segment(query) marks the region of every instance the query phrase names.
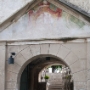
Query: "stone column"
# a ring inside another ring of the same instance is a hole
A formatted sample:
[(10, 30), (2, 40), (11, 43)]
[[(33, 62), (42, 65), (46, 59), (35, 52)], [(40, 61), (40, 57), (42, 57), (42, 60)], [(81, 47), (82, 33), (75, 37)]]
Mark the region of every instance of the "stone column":
[(90, 90), (90, 40), (87, 44), (87, 90)]
[(5, 90), (5, 60), (6, 48), (6, 44), (5, 43), (1, 43), (0, 41), (0, 90)]

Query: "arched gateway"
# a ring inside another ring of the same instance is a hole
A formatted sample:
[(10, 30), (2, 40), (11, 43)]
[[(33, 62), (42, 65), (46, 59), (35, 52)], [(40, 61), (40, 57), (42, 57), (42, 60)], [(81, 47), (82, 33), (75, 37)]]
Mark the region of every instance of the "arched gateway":
[(7, 50), (8, 52), (11, 48), (13, 52), (14, 49), (15, 51), (16, 49), (17, 53), (15, 57), (15, 64), (13, 65), (8, 65), (7, 63), (7, 69), (6, 78), (7, 76), (6, 81), (7, 79), (6, 85), (8, 85), (8, 83), (12, 84), (12, 85), (8, 87), (13, 88), (17, 90), (20, 90), (20, 81), (21, 75), (26, 66), (31, 62), (39, 57), (46, 55), (46, 56), (50, 56), (56, 58), (61, 61), (68, 65), (70, 67), (73, 77), (74, 83), (74, 87), (75, 89), (76, 85), (77, 82), (82, 80), (83, 79), (85, 78), (82, 76), (80, 76), (84, 73), (80, 70), (82, 70), (81, 65), (80, 67), (79, 57), (75, 54), (65, 45), (59, 43), (57, 44), (38, 44), (34, 45), (18, 46), (8, 46), (8, 50)]

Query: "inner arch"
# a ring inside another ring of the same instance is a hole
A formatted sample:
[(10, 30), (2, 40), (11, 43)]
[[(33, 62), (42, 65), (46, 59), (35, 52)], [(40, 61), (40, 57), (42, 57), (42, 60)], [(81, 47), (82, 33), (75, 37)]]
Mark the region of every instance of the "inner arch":
[[(62, 66), (64, 69), (68, 67), (68, 69), (70, 70), (69, 74), (66, 69), (66, 72), (68, 73), (65, 74), (65, 71), (64, 74), (62, 77), (60, 73), (60, 76), (63, 80), (63, 77), (68, 77), (66, 76), (65, 75), (71, 74), (71, 71), (68, 65), (59, 58), (51, 55), (41, 55), (37, 56), (33, 58), (32, 59), (32, 60), (27, 61), (24, 66), (23, 66), (21, 71), (22, 71), (20, 79), (20, 90), (37, 90), (41, 88), (42, 89), (46, 90), (47, 88), (46, 87), (47, 83), (45, 82), (39, 82), (39, 80), (38, 80), (40, 76), (41, 70), (42, 72), (44, 68), (48, 68), (49, 66), (53, 66), (62, 65)], [(67, 87), (66, 86), (65, 87), (63, 83), (63, 88)], [(66, 82), (61, 82), (64, 83)], [(69, 86), (70, 88), (70, 85)]]

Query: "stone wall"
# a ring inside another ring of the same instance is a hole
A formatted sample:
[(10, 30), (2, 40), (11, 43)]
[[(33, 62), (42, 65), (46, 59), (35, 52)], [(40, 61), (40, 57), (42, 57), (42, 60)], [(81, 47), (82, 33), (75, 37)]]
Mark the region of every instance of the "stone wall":
[(16, 89), (17, 87), (17, 90), (19, 90), (18, 87), (19, 83), (20, 85), (19, 81), (16, 80), (21, 78), (18, 78), (20, 76), (20, 72), (22, 72), (22, 70), (26, 67), (24, 66), (33, 60), (31, 58), (38, 56), (39, 57), (38, 55), (48, 54), (57, 56), (57, 57), (62, 59), (65, 63), (67, 63), (71, 70), (73, 75), (74, 84), (74, 88), (76, 88), (73, 90), (86, 90), (87, 86), (87, 74), (86, 63), (87, 59), (86, 54), (86, 43), (82, 42), (83, 43), (77, 42), (78, 43), (74, 42), (70, 43), (72, 42), (64, 43), (50, 43), (44, 44), (39, 42), (39, 44), (35, 44), (31, 45), (32, 44), (27, 45), (23, 44), (25, 45), (16, 45), (10, 46), (12, 45), (7, 46), (7, 60), (9, 57), (10, 52), (14, 51), (16, 54), (15, 61), (14, 65), (9, 65), (7, 62), (6, 67), (6, 90)]
[(0, 43), (0, 88), (1, 90), (5, 90), (5, 66), (6, 54), (6, 45), (5, 47), (6, 43)]
[(90, 90), (90, 43), (88, 43), (87, 46), (87, 90)]

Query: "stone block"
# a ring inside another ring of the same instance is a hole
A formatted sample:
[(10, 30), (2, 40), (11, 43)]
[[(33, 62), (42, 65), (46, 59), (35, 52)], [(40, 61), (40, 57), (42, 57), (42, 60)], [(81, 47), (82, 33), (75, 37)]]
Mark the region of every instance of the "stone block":
[(71, 52), (66, 56), (65, 61), (68, 65), (70, 65), (74, 63), (78, 60), (79, 60), (78, 57), (73, 53)]
[(87, 80), (87, 70), (83, 70), (76, 73), (73, 73), (73, 75), (74, 81), (79, 82), (86, 82)]
[(57, 55), (57, 54), (59, 50), (61, 45), (59, 44), (50, 44), (49, 50), (49, 54), (56, 55)]
[(90, 57), (88, 55), (87, 57), (87, 68), (89, 71), (90, 67)]
[(19, 45), (18, 50), (19, 52), (30, 46), (31, 45)]
[(90, 80), (90, 69), (88, 70), (87, 71), (87, 80)]
[(48, 54), (49, 52), (49, 44), (41, 44), (41, 54)]
[(68, 48), (74, 53), (81, 59), (81, 58), (86, 59), (86, 43), (69, 43), (64, 45)]
[(90, 43), (87, 43), (87, 69), (90, 69)]
[[(0, 75), (0, 90), (6, 90), (4, 89), (5, 87), (5, 77), (2, 75)], [(1, 71), (0, 73), (2, 73)]]
[(28, 60), (32, 57), (32, 53), (30, 49), (30, 47), (29, 47), (25, 48), (25, 49), (21, 51), (21, 53), (24, 57), (27, 61)]
[(62, 44), (58, 52), (57, 56), (64, 60), (66, 56), (70, 53), (70, 50), (64, 46)]
[(79, 72), (77, 71), (85, 70), (87, 66), (86, 65), (86, 60), (77, 60), (76, 62), (70, 65), (70, 67), (72, 71), (72, 73)]
[(1, 68), (0, 69), (0, 76), (4, 76), (2, 77), (4, 78), (5, 71)]
[(0, 46), (0, 69), (3, 70), (5, 69), (5, 53), (6, 51), (5, 46)]
[(6, 82), (6, 89), (9, 89), (16, 88), (16, 84), (17, 86), (16, 82), (8, 81), (10, 82)]
[(75, 90), (87, 90), (87, 82), (74, 82), (74, 86)]
[(15, 59), (15, 63), (16, 63), (21, 66), (27, 61), (21, 53), (17, 54), (19, 55), (16, 55)]
[(6, 72), (6, 81), (9, 81), (7, 82), (12, 81), (14, 81), (12, 82), (17, 81), (17, 78), (18, 74), (13, 72), (7, 71)]
[(5, 46), (6, 44), (6, 42), (0, 42), (0, 46)]
[(90, 90), (90, 80), (88, 80), (87, 83), (87, 90)]
[(7, 61), (11, 54), (11, 52), (15, 52), (16, 54), (16, 55), (21, 51), (27, 47), (29, 46), (27, 45), (17, 45), (19, 46), (15, 45), (17, 46), (11, 45), (13, 46), (7, 46)]
[(33, 56), (40, 55), (40, 45), (30, 45), (31, 53), (32, 51)]
[(13, 64), (8, 64), (8, 61), (6, 61), (6, 72), (7, 70), (15, 73), (19, 73), (21, 66), (16, 63), (16, 62)]
[(6, 60), (5, 56), (6, 52), (6, 48), (4, 44), (3, 46), (0, 46), (0, 88), (1, 90), (5, 90), (5, 58)]

